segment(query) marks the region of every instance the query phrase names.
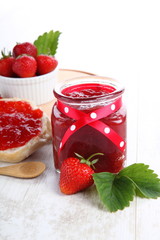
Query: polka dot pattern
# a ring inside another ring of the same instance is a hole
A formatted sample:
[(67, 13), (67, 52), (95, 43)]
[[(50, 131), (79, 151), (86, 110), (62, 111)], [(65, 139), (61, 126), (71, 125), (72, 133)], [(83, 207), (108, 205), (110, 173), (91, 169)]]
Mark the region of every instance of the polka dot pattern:
[(91, 118), (94, 119), (98, 116), (97, 115), (95, 112), (92, 112), (90, 115)]
[(76, 127), (75, 125), (71, 125), (70, 130), (73, 131), (77, 128)]
[(121, 148), (124, 147), (124, 141), (122, 141), (121, 140), (120, 145)]
[(116, 107), (115, 104), (112, 104), (111, 106), (111, 110), (114, 111)]
[(62, 102), (59, 101), (58, 105), (58, 109), (69, 117), (75, 120), (74, 124), (71, 125), (65, 133), (63, 137), (59, 146), (60, 152), (65, 143), (75, 131), (79, 130), (82, 126), (89, 125), (94, 128), (98, 131), (100, 132), (109, 139), (123, 152), (125, 151), (125, 142), (121, 136), (109, 126), (104, 123), (104, 122), (100, 120), (108, 116), (119, 109), (122, 105), (122, 102), (120, 98), (106, 106), (102, 107), (101, 107), (89, 113), (85, 113), (77, 109), (75, 109), (70, 106), (69, 107)]
[(65, 113), (68, 113), (69, 112), (69, 108), (67, 107), (65, 107), (64, 110)]
[(110, 128), (109, 127), (105, 127), (107, 128), (104, 128), (104, 132), (107, 134), (111, 133), (110, 132)]

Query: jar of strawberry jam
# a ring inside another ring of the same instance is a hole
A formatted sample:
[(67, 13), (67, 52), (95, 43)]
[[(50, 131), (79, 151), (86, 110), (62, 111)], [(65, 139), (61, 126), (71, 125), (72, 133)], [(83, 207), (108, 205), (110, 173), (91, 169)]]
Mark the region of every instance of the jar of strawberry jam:
[(126, 111), (122, 99), (124, 89), (120, 84), (120, 83), (112, 79), (98, 76), (87, 76), (58, 82), (55, 87), (54, 94), (57, 100), (53, 107), (51, 118), (52, 124), (53, 146), (54, 163), (56, 170), (59, 171), (64, 160), (69, 157), (75, 157), (75, 152), (87, 159), (90, 156), (95, 153), (104, 153), (98, 156), (99, 160), (95, 165), (95, 172), (101, 172), (105, 171), (115, 173), (119, 172), (123, 167), (126, 156)]

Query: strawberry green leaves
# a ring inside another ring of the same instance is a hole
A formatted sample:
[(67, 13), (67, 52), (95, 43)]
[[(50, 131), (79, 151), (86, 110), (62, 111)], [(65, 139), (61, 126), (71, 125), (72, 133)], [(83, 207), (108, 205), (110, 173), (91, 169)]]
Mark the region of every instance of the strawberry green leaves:
[(37, 38), (38, 39), (34, 41), (34, 45), (37, 47), (38, 51), (38, 55), (43, 54), (52, 55), (53, 57), (56, 53), (56, 49), (57, 51), (59, 37), (61, 33), (62, 32), (56, 31), (54, 32), (52, 29), (51, 31), (47, 33), (46, 31), (43, 35), (42, 35)]
[(148, 168), (149, 166), (144, 164), (138, 163), (140, 164), (134, 164), (127, 167), (122, 170), (117, 174), (107, 173), (109, 172), (95, 173), (93, 174), (93, 178), (100, 198), (105, 206), (110, 212), (114, 212), (118, 210), (122, 210), (126, 207), (130, 205), (130, 200), (131, 202), (136, 194), (141, 197), (150, 198), (155, 198), (160, 197), (160, 180), (157, 175), (153, 171)]
[(126, 207), (129, 206), (131, 200), (132, 202), (133, 198), (133, 197), (135, 193), (135, 189), (133, 183), (128, 179), (124, 177), (119, 177), (118, 175), (106, 172), (101, 172), (103, 173), (97, 173), (93, 174), (94, 183), (95, 183), (97, 190), (101, 200), (105, 206), (110, 212), (114, 212), (118, 210), (118, 209), (123, 210), (125, 206)]
[(155, 198), (160, 197), (160, 179), (159, 179), (157, 174), (155, 174), (153, 170), (149, 169), (149, 166), (142, 163), (138, 163), (140, 164), (134, 164), (125, 168), (124, 169), (120, 171), (119, 176), (127, 176), (134, 184), (141, 196), (145, 197), (146, 198)]

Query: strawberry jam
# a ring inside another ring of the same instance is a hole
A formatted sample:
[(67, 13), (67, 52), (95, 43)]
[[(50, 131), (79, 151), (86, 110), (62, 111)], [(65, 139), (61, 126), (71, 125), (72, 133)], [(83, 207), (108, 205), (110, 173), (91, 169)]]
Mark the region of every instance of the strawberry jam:
[[(52, 121), (53, 149), (55, 169), (59, 172), (63, 160), (69, 157), (75, 157), (75, 153), (78, 153), (86, 159), (94, 153), (102, 153), (105, 155), (98, 156), (99, 160), (95, 165), (95, 172), (101, 172), (105, 171), (115, 173), (119, 172), (123, 167), (124, 162), (126, 158), (126, 150), (122, 151), (106, 136), (97, 129), (87, 124), (82, 127), (73, 133), (71, 135), (64, 144), (62, 148), (61, 147), (64, 135), (68, 129), (74, 130), (73, 126), (76, 126), (76, 120), (67, 114), (70, 108), (81, 111), (83, 113), (87, 114), (115, 102), (115, 100), (121, 98), (124, 91), (116, 81), (110, 79), (98, 77), (87, 77), (87, 79), (82, 77), (81, 79), (69, 80), (63, 84), (60, 85), (55, 89), (54, 94), (57, 99), (58, 100), (53, 107), (51, 119)], [(123, 104), (117, 110), (105, 117), (98, 120), (107, 125), (109, 128), (114, 130), (125, 142), (126, 140), (126, 113)], [(60, 101), (65, 105), (66, 113), (60, 110), (58, 106), (58, 101)]]
[(105, 96), (108, 93), (110, 93), (114, 91), (115, 89), (114, 87), (106, 85), (96, 84), (78, 84), (80, 85), (73, 86), (63, 89), (62, 94), (64, 94), (66, 96), (73, 97), (71, 98), (85, 99), (89, 99), (99, 97)]
[(41, 119), (43, 112), (39, 109), (32, 109), (31, 105), (28, 103), (24, 101), (6, 101), (1, 100), (0, 103), (0, 150), (5, 150), (20, 147), (27, 143), (30, 140), (34, 137), (38, 135), (41, 131), (42, 124)]

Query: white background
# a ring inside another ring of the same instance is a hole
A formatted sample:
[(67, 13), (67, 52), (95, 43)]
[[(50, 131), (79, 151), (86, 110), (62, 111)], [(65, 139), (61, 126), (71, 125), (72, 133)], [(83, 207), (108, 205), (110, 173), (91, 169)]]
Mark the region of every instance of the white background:
[[(160, 175), (160, 124), (159, 99), (160, 91), (159, 87), (160, 75), (160, 13), (159, 0), (109, 0), (56, 0), (34, 1), (6, 0), (0, 3), (0, 49), (11, 50), (16, 42), (34, 41), (40, 35), (51, 30), (58, 30), (62, 32), (56, 57), (58, 59), (60, 68), (81, 70), (104, 76), (115, 78), (122, 82), (126, 88), (126, 98), (128, 117), (128, 163), (141, 162), (148, 164)], [(121, 239), (142, 240), (147, 239), (160, 240), (160, 230), (160, 199), (154, 200), (136, 199), (131, 206), (123, 211), (112, 215), (90, 205), (85, 195), (77, 195), (65, 198), (58, 194), (57, 178), (49, 170), (46, 175), (34, 180), (29, 183), (16, 180), (12, 182), (5, 177), (1, 182), (4, 203), (4, 215), (2, 215), (3, 231), (2, 240), (10, 240), (9, 236), (16, 240), (16, 236), (28, 240), (32, 239), (36, 240), (49, 239), (55, 234), (55, 240), (68, 239), (102, 240), (107, 239), (112, 240)], [(77, 210), (82, 231), (77, 236)], [(53, 176), (56, 184), (51, 188)], [(44, 157), (50, 153), (41, 153)], [(61, 223), (56, 225), (58, 217)], [(13, 195), (15, 187), (17, 194)], [(13, 214), (8, 210), (13, 208)], [(92, 238), (89, 237), (92, 229)], [(45, 220), (45, 228), (42, 221)], [(54, 208), (53, 215), (51, 213)]]
[(30, 0), (26, 1), (14, 0), (6, 0), (0, 3), (0, 49), (6, 48), (7, 50), (11, 50), (15, 43), (27, 41), (33, 42), (38, 36), (45, 32), (52, 30), (58, 30), (62, 32), (60, 39), (57, 57), (61, 68), (77, 69), (92, 72), (101, 75), (119, 79), (120, 81), (129, 82), (143, 81), (144, 85), (149, 79), (152, 83), (154, 79), (160, 76), (159, 70), (160, 58), (160, 27), (159, 0), (133, 0), (135, 1), (127, 0), (83, 0), (79, 1), (73, 0), (54, 0), (36, 1)]

